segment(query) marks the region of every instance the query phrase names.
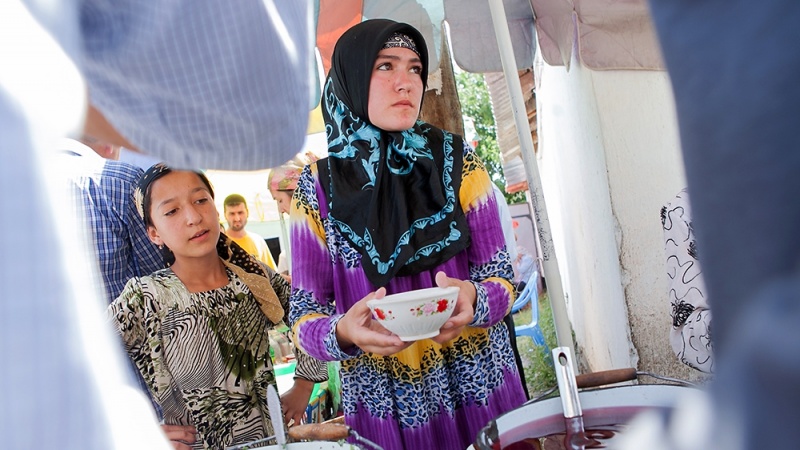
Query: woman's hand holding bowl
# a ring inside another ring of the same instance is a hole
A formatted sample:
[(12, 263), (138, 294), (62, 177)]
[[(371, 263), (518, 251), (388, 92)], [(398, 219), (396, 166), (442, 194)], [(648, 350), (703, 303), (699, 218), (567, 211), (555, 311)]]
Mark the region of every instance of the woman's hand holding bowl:
[(440, 330), (440, 334), (432, 338), (433, 341), (442, 344), (460, 335), (463, 330), (472, 320), (474, 316), (474, 306), (476, 301), (477, 295), (475, 287), (471, 282), (448, 277), (444, 272), (438, 272), (435, 279), (438, 287), (444, 287), (455, 286), (459, 287), (459, 293), (456, 302), (456, 306), (451, 316), (445, 323)]
[(411, 342), (404, 342), (396, 335), (387, 330), (373, 319), (371, 311), (366, 302), (370, 300), (383, 298), (386, 293), (385, 288), (379, 288), (377, 291), (370, 293), (352, 306), (338, 323), (336, 330), (337, 339), (341, 348), (346, 349), (355, 345), (364, 351), (385, 356), (395, 354), (411, 345)]

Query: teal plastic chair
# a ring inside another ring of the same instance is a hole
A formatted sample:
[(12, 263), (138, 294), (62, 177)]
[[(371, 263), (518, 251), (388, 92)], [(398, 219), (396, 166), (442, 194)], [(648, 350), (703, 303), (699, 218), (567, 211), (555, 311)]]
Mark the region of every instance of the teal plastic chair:
[(518, 297), (512, 307), (511, 311), (512, 315), (518, 312), (529, 303), (531, 304), (531, 321), (527, 324), (516, 326), (515, 330), (517, 337), (522, 336), (527, 336), (531, 337), (535, 345), (542, 346), (546, 349), (546, 355), (549, 355), (550, 351), (545, 341), (543, 333), (539, 325), (538, 321), (539, 273), (535, 270), (526, 284), (522, 292)]

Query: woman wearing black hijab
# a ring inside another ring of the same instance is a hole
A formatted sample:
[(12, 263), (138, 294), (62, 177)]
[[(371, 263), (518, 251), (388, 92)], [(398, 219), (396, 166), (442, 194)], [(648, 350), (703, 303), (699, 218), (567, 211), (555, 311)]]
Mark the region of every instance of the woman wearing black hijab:
[[(341, 360), (342, 399), (346, 424), (387, 449), (463, 449), (471, 444), (480, 428), (490, 420), (524, 402), (525, 398), (503, 319), (513, 303), (512, 272), (489, 176), (475, 153), (460, 137), (417, 120), (427, 79), (428, 49), (420, 33), (410, 25), (381, 19), (365, 21), (344, 33), (336, 45), (323, 97), (329, 157), (307, 167), (300, 178), (291, 207), (293, 286), (291, 313), (298, 344), (310, 354), (322, 360)], [(383, 295), (436, 286), (459, 286), (456, 310), (434, 338), (405, 343), (372, 320), (366, 301)]]

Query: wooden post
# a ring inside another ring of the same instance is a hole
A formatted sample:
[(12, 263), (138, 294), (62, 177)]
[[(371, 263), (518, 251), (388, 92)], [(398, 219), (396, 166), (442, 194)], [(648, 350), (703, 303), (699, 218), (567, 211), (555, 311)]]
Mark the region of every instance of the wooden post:
[(464, 129), (461, 106), (458, 96), (454, 73), (447, 39), (441, 39), (441, 52), (439, 68), (428, 76), (428, 89), (424, 95), (422, 109), (420, 113), (420, 119), (442, 129), (459, 135), (464, 136)]

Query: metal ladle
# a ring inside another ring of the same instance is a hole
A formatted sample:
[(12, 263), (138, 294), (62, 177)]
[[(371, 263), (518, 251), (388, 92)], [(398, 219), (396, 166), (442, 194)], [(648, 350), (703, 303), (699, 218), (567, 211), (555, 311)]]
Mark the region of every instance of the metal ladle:
[(566, 433), (564, 441), (565, 448), (569, 450), (585, 450), (587, 446), (597, 442), (588, 437), (585, 432), (576, 378), (574, 373), (570, 347), (556, 347), (552, 352), (560, 397), (565, 420)]

